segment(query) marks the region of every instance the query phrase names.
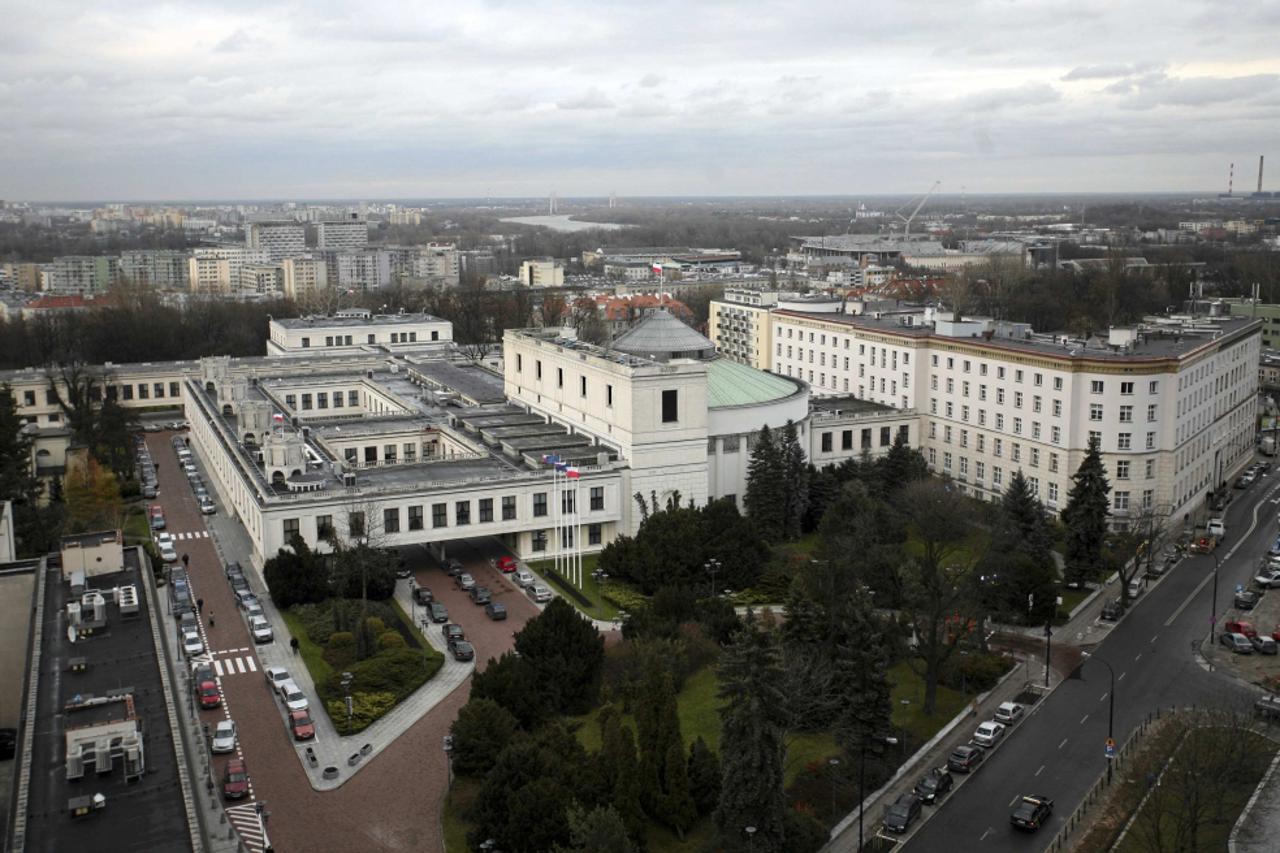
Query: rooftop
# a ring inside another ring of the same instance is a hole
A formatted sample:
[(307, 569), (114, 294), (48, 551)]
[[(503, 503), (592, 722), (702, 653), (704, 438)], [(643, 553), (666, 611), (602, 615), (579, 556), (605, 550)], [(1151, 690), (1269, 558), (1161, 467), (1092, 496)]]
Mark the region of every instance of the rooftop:
[(338, 328), (361, 327), (379, 325), (404, 325), (437, 322), (447, 322), (436, 316), (424, 313), (361, 316), (310, 316), (272, 319), (272, 322), (284, 328), (296, 329), (309, 328)]
[(877, 235), (859, 234), (847, 234), (845, 235), (813, 236), (800, 236), (790, 238), (803, 250), (816, 250), (820, 251), (887, 254), (909, 253), (916, 256), (944, 254), (944, 248), (941, 242), (933, 240), (887, 240)]
[(715, 344), (707, 338), (675, 317), (666, 308), (658, 308), (630, 329), (617, 337), (613, 343), (613, 348), (639, 357), (649, 357), (664, 361), (674, 357), (692, 357), (707, 356), (715, 352)]
[(793, 380), (760, 370), (723, 358), (717, 358), (708, 363), (707, 395), (709, 408), (713, 408), (757, 404), (787, 398), (801, 390), (801, 385)]

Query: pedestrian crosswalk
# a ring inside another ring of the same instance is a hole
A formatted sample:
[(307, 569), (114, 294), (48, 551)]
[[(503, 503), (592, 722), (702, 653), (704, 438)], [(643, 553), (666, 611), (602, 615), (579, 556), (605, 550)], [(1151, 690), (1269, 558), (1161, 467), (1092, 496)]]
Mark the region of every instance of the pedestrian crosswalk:
[(173, 538), (176, 540), (184, 540), (205, 538), (205, 539), (209, 538), (208, 530), (196, 531), (176, 533), (172, 534)]
[(225, 809), (228, 819), (240, 837), (245, 847), (254, 853), (263, 853), (268, 843), (262, 817), (259, 812), (259, 803), (251, 802), (233, 806), (229, 806)]
[(258, 672), (257, 662), (252, 655), (235, 655), (221, 658), (216, 658), (212, 661), (217, 676), (222, 677), (239, 674)]

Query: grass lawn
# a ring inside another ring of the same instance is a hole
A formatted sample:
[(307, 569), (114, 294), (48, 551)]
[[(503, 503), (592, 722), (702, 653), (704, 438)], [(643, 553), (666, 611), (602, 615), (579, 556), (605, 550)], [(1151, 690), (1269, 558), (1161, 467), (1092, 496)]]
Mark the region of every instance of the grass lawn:
[[(989, 546), (989, 535), (984, 531), (975, 529), (967, 542), (954, 550), (949, 557), (949, 563), (972, 563), (982, 556)], [(902, 551), (905, 556), (920, 556), (923, 551), (923, 544), (913, 532), (902, 546)]]
[(774, 551), (785, 556), (812, 557), (820, 542), (819, 534), (815, 531), (805, 535), (793, 542), (785, 542), (774, 545)]
[(324, 658), (322, 648), (310, 640), (299, 616), (290, 610), (283, 610), (279, 612), (289, 629), (291, 635), (299, 641), (299, 651), (314, 683), (319, 684), (327, 680), (333, 672), (332, 668)]
[(151, 531), (144, 506), (132, 506), (129, 510), (122, 526), (125, 537), (127, 543), (134, 544), (150, 539)]
[(479, 794), (482, 782), (481, 778), (455, 777), (453, 785), (445, 800), (442, 817), (444, 840), (446, 853), (467, 853), (470, 849), (467, 844), (466, 836), (470, 826), (461, 818), (470, 808)]
[(893, 705), (892, 721), (894, 726), (908, 731), (912, 747), (923, 745), (971, 701), (970, 695), (939, 685), (936, 694), (936, 707), (934, 715), (924, 715), (923, 710), (924, 687), (923, 679), (916, 675), (906, 661), (901, 661), (888, 672), (893, 686), (891, 697)]
[[(578, 590), (593, 603), (589, 606), (584, 606), (571, 595), (566, 594), (562, 596), (565, 600), (590, 617), (604, 621), (611, 621), (617, 618), (618, 609), (601, 596), (601, 586), (591, 574), (597, 566), (598, 554), (585, 554), (582, 559), (582, 585)], [(544, 572), (554, 567), (554, 562), (549, 560), (529, 563), (530, 569), (546, 579), (550, 585), (564, 591), (564, 586), (554, 577)]]
[(1086, 598), (1093, 593), (1093, 589), (1085, 587), (1077, 588), (1070, 588), (1063, 586), (1058, 588), (1058, 594), (1063, 601), (1059, 608), (1068, 614)]

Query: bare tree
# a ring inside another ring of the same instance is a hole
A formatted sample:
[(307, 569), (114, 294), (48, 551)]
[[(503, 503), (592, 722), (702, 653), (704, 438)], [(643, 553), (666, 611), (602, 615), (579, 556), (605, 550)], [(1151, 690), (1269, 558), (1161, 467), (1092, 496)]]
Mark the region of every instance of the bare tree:
[(1156, 558), (1159, 541), (1166, 531), (1169, 519), (1169, 508), (1163, 504), (1140, 510), (1136, 515), (1131, 515), (1124, 529), (1113, 531), (1108, 537), (1104, 558), (1117, 575), (1120, 583), (1122, 605), (1127, 607), (1129, 600), (1129, 584), (1133, 579), (1141, 577), (1150, 570)]

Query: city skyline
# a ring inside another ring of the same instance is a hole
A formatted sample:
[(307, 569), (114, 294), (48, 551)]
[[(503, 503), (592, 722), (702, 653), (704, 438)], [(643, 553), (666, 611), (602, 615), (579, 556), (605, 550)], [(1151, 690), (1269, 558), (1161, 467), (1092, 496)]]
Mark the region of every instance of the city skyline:
[(0, 197), (63, 201), (88, 199), (455, 198), (570, 196), (794, 196), (924, 192), (936, 179), (951, 193), (1222, 191), (1234, 161), (1237, 190), (1250, 190), (1280, 113), (1280, 62), (1272, 49), (1280, 12), (1253, 4), (1175, 3), (982, 5), (957, 17), (950, 5), (925, 1), (898, 8), (760, 4), (650, 4), (643, 9), (580, 3), (467, 5), (444, 15), (387, 4), (255, 6), (136, 3), (126, 10), (84, 9), (57, 2), (8, 11), (0, 43), (0, 104), (10, 119), (0, 131)]

